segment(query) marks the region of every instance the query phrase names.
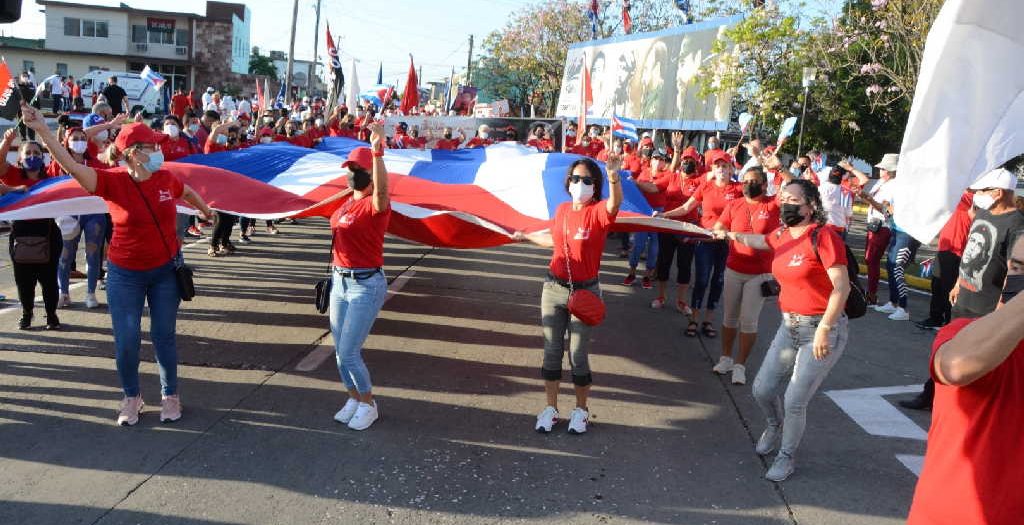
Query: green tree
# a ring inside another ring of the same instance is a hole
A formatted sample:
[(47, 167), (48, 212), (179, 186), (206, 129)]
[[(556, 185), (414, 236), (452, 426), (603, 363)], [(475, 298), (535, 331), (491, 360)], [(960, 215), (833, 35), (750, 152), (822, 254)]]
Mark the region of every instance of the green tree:
[(249, 74), (265, 76), (275, 79), (277, 79), (277, 70), (273, 62), (269, 56), (261, 55), (259, 48), (254, 46), (250, 58), (249, 66), (248, 70)]

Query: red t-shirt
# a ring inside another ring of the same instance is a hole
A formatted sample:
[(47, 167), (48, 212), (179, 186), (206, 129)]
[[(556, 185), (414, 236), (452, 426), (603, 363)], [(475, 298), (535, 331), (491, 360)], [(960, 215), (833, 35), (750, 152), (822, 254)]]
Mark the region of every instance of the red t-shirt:
[[(553, 244), (553, 255), (549, 265), (549, 271), (559, 279), (568, 280), (571, 268), (572, 281), (578, 282), (593, 279), (598, 276), (601, 258), (608, 231), (615, 218), (608, 214), (606, 201), (602, 200), (585, 205), (579, 210), (573, 210), (571, 201), (561, 204), (557, 209), (551, 224)], [(568, 244), (569, 268), (566, 262), (566, 248)]]
[(40, 170), (39, 179), (31, 179), (25, 176), (25, 172), (23, 168), (16, 166), (8, 165), (6, 172), (0, 178), (0, 182), (8, 186), (16, 187), (21, 186), (31, 187), (36, 184), (49, 177), (48, 172), (46, 167)]
[(407, 149), (424, 149), (426, 145), (426, 138), (421, 136), (419, 137), (412, 137), (410, 136), (405, 139), (405, 144)]
[(466, 148), (476, 148), (488, 146), (494, 143), (491, 139), (482, 139), (478, 137), (473, 137), (475, 138), (470, 139), (466, 145)]
[[(678, 174), (674, 174), (665, 192), (666, 199), (665, 210), (668, 211), (675, 209), (684, 204), (694, 195), (704, 183), (703, 178), (696, 174), (694, 176), (684, 178)], [(685, 215), (670, 217), (672, 219), (693, 224), (697, 224), (699, 220), (699, 213), (696, 206)]]
[[(1021, 434), (1024, 424), (1024, 342), (1021, 341), (1006, 360), (986, 375), (967, 386), (943, 385), (936, 377), (934, 404), (923, 468), (916, 489), (907, 525), (961, 525), (965, 524), (1014, 525), (1021, 523), (1024, 512), (1024, 495), (1021, 491), (1024, 486), (1024, 451)], [(934, 372), (935, 353), (975, 319), (960, 318), (952, 321), (938, 332), (933, 344), (931, 368)]]
[(969, 214), (969, 212), (973, 204), (973, 194), (964, 191), (956, 208), (951, 216), (940, 232), (938, 243), (938, 250), (951, 252), (961, 257), (966, 244), (968, 235), (972, 220)]
[[(777, 201), (774, 197), (762, 196), (751, 203), (745, 198), (733, 200), (726, 207), (719, 220), (728, 231), (746, 233), (769, 234), (780, 227), (780, 209)], [(772, 261), (764, 253), (737, 242), (731, 241), (726, 266), (734, 271), (745, 274), (762, 274), (771, 272)]]
[(182, 119), (190, 104), (189, 98), (186, 95), (183, 94), (179, 95), (174, 95), (172, 98), (172, 114)]
[[(46, 167), (46, 173), (48, 177), (58, 177), (66, 174), (56, 160), (52, 160)], [(85, 160), (84, 165), (94, 168), (107, 168), (108, 166), (95, 159), (86, 157)]]
[(665, 209), (666, 201), (665, 192), (668, 188), (672, 179), (677, 177), (674, 172), (669, 171), (665, 169), (661, 169), (652, 176), (649, 167), (642, 170), (640, 175), (637, 179), (638, 182), (652, 183), (657, 187), (658, 191), (654, 193), (649, 193), (645, 191), (641, 190), (641, 192), (651, 207), (658, 209)]
[(383, 266), (383, 243), (391, 212), (390, 206), (378, 213), (373, 209), (373, 198), (369, 195), (357, 200), (350, 200), (340, 207), (331, 217), (330, 221), (332, 228), (333, 265), (346, 268), (377, 268)]
[(633, 153), (625, 156), (623, 163), (623, 168), (629, 171), (633, 176), (638, 176), (642, 168), (642, 160), (638, 154)]
[(742, 197), (742, 184), (730, 182), (720, 187), (712, 180), (707, 180), (692, 197), (701, 205), (700, 225), (708, 230), (715, 224), (729, 202)]
[[(166, 264), (178, 253), (179, 245), (176, 230), (176, 202), (183, 194), (184, 184), (168, 170), (162, 169), (153, 173), (149, 179), (138, 183), (138, 189), (129, 174), (123, 169), (96, 169), (97, 181), (94, 194), (104, 199), (107, 203), (114, 227), (108, 254), (110, 261), (123, 268), (138, 271), (150, 270)], [(153, 211), (160, 224), (158, 228), (149, 210)], [(148, 209), (139, 192), (140, 188), (150, 208)], [(163, 236), (162, 242), (159, 234), (162, 230)]]
[(301, 147), (309, 148), (313, 148), (313, 139), (307, 134), (301, 134), (288, 137), (285, 140), (291, 144)]
[(816, 256), (811, 240), (811, 228), (795, 240), (792, 236), (789, 228), (781, 228), (767, 235), (765, 239), (774, 252), (770, 271), (781, 285), (779, 303), (781, 311), (805, 315), (822, 315), (825, 311), (833, 286), (825, 269), (838, 265), (843, 266), (847, 264), (845, 246), (836, 232), (832, 228), (820, 227), (818, 231), (818, 255)]
[(553, 144), (551, 140), (547, 139), (541, 139), (533, 138), (528, 141), (526, 145), (536, 148), (542, 152), (548, 152), (553, 150)]
[(456, 150), (461, 144), (461, 140), (456, 138), (448, 139), (444, 139), (442, 138), (437, 141), (435, 145), (435, 149), (446, 150)]
[(79, 84), (75, 83), (74, 82), (71, 86), (71, 95), (73, 99), (81, 98), (81, 88)]
[(184, 137), (180, 135), (175, 139), (170, 138), (160, 143), (160, 147), (164, 155), (166, 161), (175, 161), (179, 159), (192, 154), (193, 152), (191, 143)]
[(591, 156), (596, 157), (601, 151), (605, 149), (605, 145), (603, 141), (594, 139), (592, 139), (590, 144)]

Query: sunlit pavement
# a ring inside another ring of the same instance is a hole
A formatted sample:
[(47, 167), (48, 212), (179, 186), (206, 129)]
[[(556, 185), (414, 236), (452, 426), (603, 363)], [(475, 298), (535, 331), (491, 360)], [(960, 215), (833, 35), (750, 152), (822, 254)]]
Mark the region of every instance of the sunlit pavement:
[[(184, 419), (168, 426), (158, 423), (159, 393), (155, 364), (144, 362), (142, 381), (147, 410), (136, 428), (114, 426), (119, 392), (107, 311), (81, 307), (83, 289), (73, 291), (76, 307), (61, 311), (62, 332), (16, 331), (17, 313), (9, 299), (0, 318), (0, 523), (145, 523), (149, 524), (557, 522), (561, 523), (902, 524), (911, 499), (929, 415), (898, 410), (894, 404), (924, 378), (931, 334), (875, 313), (851, 322), (851, 345), (810, 405), (808, 427), (793, 477), (779, 485), (762, 479), (766, 464), (752, 449), (764, 422), (749, 393), (762, 355), (779, 322), (774, 300), (764, 310), (759, 341), (748, 370), (748, 386), (734, 386), (709, 371), (719, 352), (718, 340), (685, 338), (683, 318), (672, 309), (650, 310), (654, 291), (620, 286), (626, 264), (609, 250), (601, 275), (610, 318), (593, 335), (591, 364), (594, 370), (591, 431), (580, 436), (566, 434), (564, 421), (548, 436), (533, 432), (534, 416), (543, 408), (539, 296), (549, 252), (529, 245), (465, 251), (432, 249), (389, 238), (385, 260), (394, 291), (375, 325), (365, 350), (382, 416), (370, 430), (356, 433), (331, 419), (345, 399), (335, 366), (326, 316), (316, 313), (311, 303), (313, 282), (327, 271), (329, 233), (323, 220), (283, 226), (279, 237), (259, 233), (233, 257), (209, 259), (202, 244), (185, 249), (197, 271), (199, 298), (184, 305), (177, 324)], [(924, 316), (927, 297), (915, 295), (910, 308), (916, 319)], [(573, 406), (568, 383), (559, 404), (564, 418)], [(13, 300), (13, 282), (0, 285)]]

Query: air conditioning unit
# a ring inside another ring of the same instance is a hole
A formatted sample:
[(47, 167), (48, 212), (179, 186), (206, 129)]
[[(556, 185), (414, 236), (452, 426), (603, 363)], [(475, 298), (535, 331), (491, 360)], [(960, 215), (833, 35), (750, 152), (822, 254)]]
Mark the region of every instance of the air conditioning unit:
[(148, 52), (148, 44), (144, 43), (137, 43), (136, 42), (135, 47), (136, 52), (141, 52), (143, 53)]
[(177, 56), (186, 56), (188, 52), (188, 48), (185, 46), (177, 46), (175, 50)]

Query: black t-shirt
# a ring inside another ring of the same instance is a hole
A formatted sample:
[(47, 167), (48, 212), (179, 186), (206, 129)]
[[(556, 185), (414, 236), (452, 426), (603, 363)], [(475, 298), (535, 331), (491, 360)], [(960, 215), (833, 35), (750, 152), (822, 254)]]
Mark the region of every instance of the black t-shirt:
[(1020, 231), (1024, 230), (1024, 213), (1017, 211), (996, 215), (987, 210), (978, 209), (971, 226), (959, 269), (958, 283), (960, 288), (955, 308), (956, 317), (979, 317), (992, 312), (998, 303), (1004, 285), (1007, 269), (1008, 244)]
[(127, 98), (127, 94), (120, 86), (113, 84), (107, 86), (102, 90), (102, 94), (110, 105), (114, 115), (124, 112), (123, 105), (124, 98)]

